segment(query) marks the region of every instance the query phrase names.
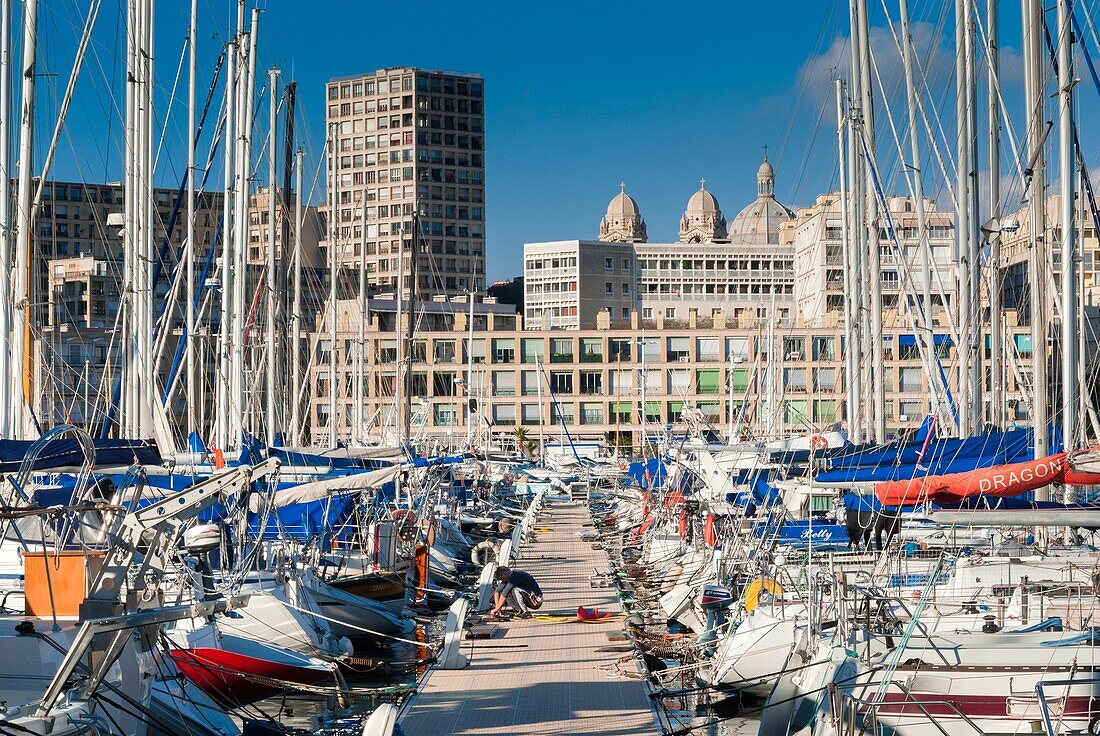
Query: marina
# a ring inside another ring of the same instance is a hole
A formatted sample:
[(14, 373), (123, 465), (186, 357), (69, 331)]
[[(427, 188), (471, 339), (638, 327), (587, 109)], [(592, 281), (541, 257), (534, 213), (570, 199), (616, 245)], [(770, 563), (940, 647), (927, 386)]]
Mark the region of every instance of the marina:
[(0, 0), (0, 736), (1082, 736), (1100, 733), (1100, 212), (1095, 192), (1100, 101), (1100, 8), (1083, 0), (854, 0), (679, 6), (646, 0), (553, 6), (496, 2), (399, 4), (315, 3)]
[[(399, 721), (407, 733), (429, 736), (448, 734), (635, 734), (656, 733), (655, 716), (635, 657), (621, 627), (621, 612), (614, 588), (594, 588), (589, 585), (596, 571), (607, 568), (607, 556), (584, 543), (576, 533), (591, 527), (588, 507), (559, 499), (538, 515), (535, 537), (522, 547), (513, 564), (533, 574), (545, 592), (543, 607), (530, 619), (488, 625), (493, 631), (487, 639), (467, 639), (461, 650), (470, 664), (461, 670), (431, 670)], [(611, 615), (608, 620), (587, 623), (578, 621), (576, 610), (578, 604)]]

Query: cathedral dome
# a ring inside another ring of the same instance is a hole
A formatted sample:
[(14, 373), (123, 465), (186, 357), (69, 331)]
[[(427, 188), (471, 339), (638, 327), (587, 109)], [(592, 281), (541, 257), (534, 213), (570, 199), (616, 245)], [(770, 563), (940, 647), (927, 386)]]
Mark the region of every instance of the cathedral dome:
[(730, 224), (729, 237), (731, 242), (778, 243), (778, 232), (780, 223), (794, 218), (793, 212), (774, 198), (775, 171), (766, 155), (757, 172), (758, 188), (758, 197), (738, 214)]
[(625, 184), (621, 184), (621, 191), (609, 202), (606, 212), (606, 217), (611, 218), (638, 217), (640, 213), (636, 200), (625, 192)]
[(726, 237), (726, 221), (721, 212), (719, 204), (714, 195), (705, 188), (705, 180), (700, 180), (700, 189), (693, 194), (689, 200), (680, 224), (680, 243), (723, 242)]
[(625, 183), (620, 183), (620, 193), (613, 198), (608, 205), (605, 216), (600, 222), (599, 240), (609, 242), (646, 242), (647, 238), (646, 225), (640, 214), (640, 210), (635, 200), (625, 192)]
[(695, 214), (703, 214), (712, 215), (716, 213), (720, 213), (720, 207), (716, 198), (712, 193), (705, 189), (705, 181), (703, 181), (699, 190), (692, 195), (687, 204), (686, 213), (690, 215)]

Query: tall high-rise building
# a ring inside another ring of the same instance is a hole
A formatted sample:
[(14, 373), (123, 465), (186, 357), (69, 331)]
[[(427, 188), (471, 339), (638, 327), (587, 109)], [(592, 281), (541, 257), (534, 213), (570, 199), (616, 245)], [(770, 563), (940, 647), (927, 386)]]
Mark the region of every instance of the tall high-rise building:
[[(485, 288), (484, 88), (481, 76), (396, 66), (327, 82), (327, 132), (329, 139), (329, 171), (333, 173), (337, 222), (328, 237), (335, 238), (337, 260), (345, 270), (356, 270), (364, 264), (371, 293), (393, 292), (398, 286), (398, 269), (403, 249), (404, 276), (400, 284), (408, 295), (415, 274), (418, 297), (460, 294)], [(415, 238), (418, 257), (412, 261), (414, 221), (419, 222), (420, 236)]]

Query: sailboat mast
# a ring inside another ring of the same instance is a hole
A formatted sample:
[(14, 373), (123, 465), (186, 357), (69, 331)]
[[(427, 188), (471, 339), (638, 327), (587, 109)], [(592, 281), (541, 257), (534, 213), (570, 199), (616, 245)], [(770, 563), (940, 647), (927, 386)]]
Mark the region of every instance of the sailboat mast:
[[(11, 382), (12, 292), (12, 233), (10, 136), (11, 119), (12, 68), (11, 63), (11, 38), (12, 0), (0, 0), (0, 391), (8, 391)], [(1, 401), (0, 406), (0, 437), (12, 437), (11, 418), (13, 401)]]
[(276, 259), (276, 206), (277, 200), (276, 167), (278, 119), (278, 97), (276, 93), (280, 72), (276, 67), (268, 71), (269, 114), (268, 169), (268, 244), (266, 263), (266, 281), (267, 343), (266, 347), (265, 426), (268, 444), (274, 444), (278, 433), (276, 398), (278, 391), (277, 362), (280, 345), (278, 334)]
[(361, 204), (361, 220), (362, 226), (359, 244), (358, 303), (357, 315), (358, 327), (353, 374), (354, 386), (354, 401), (353, 410), (354, 424), (351, 439), (359, 438), (365, 445), (364, 426), (364, 376), (366, 341), (367, 292), (366, 283), (367, 209), (365, 196)]
[[(859, 372), (858, 354), (855, 347), (858, 341), (858, 332), (855, 326), (856, 312), (854, 298), (855, 281), (849, 222), (849, 193), (847, 177), (847, 156), (845, 134), (848, 127), (848, 119), (844, 104), (845, 92), (843, 79), (838, 77), (834, 82), (836, 99), (838, 168), (839, 176), (839, 200), (841, 216), (842, 242), (842, 256), (844, 272), (844, 311), (846, 342), (844, 371), (846, 412), (850, 437), (855, 442), (858, 433), (856, 416), (859, 410), (858, 382), (852, 380)], [(730, 441), (733, 442), (732, 381), (731, 383)]]
[(861, 58), (858, 40), (858, 15), (854, 1), (849, 3), (851, 76), (847, 89), (848, 111), (845, 128), (845, 140), (847, 149), (848, 193), (848, 215), (847, 219), (848, 239), (848, 266), (846, 284), (852, 317), (848, 330), (850, 345), (849, 350), (854, 354), (852, 371), (847, 378), (852, 396), (850, 407), (850, 431), (854, 442), (861, 442), (868, 435), (866, 410), (870, 404), (864, 400), (865, 391), (866, 361), (862, 358), (869, 353), (865, 341), (869, 331), (868, 302), (864, 264), (866, 233), (863, 227), (863, 198), (857, 195), (862, 191), (862, 158), (858, 152), (856, 124), (861, 113), (859, 95)]
[(972, 434), (975, 419), (971, 410), (974, 387), (971, 383), (971, 353), (972, 333), (975, 327), (974, 308), (970, 286), (971, 269), (977, 265), (970, 261), (970, 176), (972, 151), (968, 134), (969, 104), (970, 100), (968, 84), (967, 66), (969, 62), (968, 23), (971, 8), (969, 0), (956, 0), (956, 151), (957, 155), (956, 186), (956, 253), (958, 265), (958, 287), (960, 343), (958, 351), (959, 401), (959, 430), (962, 437)]
[(983, 322), (980, 300), (981, 270), (980, 266), (981, 244), (981, 223), (978, 218), (980, 183), (977, 172), (978, 126), (977, 117), (977, 75), (975, 15), (975, 0), (963, 0), (966, 8), (964, 19), (965, 42), (966, 136), (968, 152), (966, 174), (968, 178), (969, 211), (967, 235), (969, 276), (968, 287), (971, 323), (967, 348), (969, 355), (970, 387), (969, 400), (971, 431), (975, 433), (980, 431), (984, 423), (984, 385), (982, 365), (983, 357), (982, 347)]
[[(416, 314), (416, 301), (418, 286), (418, 271), (417, 264), (420, 248), (419, 238), (421, 229), (419, 211), (414, 211), (412, 219), (412, 227), (413, 231), (410, 240), (410, 248), (411, 252), (409, 265), (410, 275), (408, 310), (405, 325), (405, 331), (406, 351), (405, 355), (406, 363), (402, 381), (403, 387), (402, 422), (404, 433), (400, 435), (403, 442), (411, 436), (412, 428), (412, 414), (411, 410), (412, 390), (413, 338)], [(401, 244), (404, 245), (404, 237)]]
[(1070, 450), (1076, 448), (1079, 399), (1077, 352), (1077, 288), (1077, 245), (1075, 211), (1075, 184), (1076, 170), (1073, 145), (1073, 117), (1072, 32), (1069, 0), (1057, 0), (1057, 21), (1058, 25), (1057, 52), (1058, 103), (1061, 245), (1061, 371), (1062, 383), (1061, 406), (1064, 449)]
[(860, 54), (860, 87), (861, 99), (864, 179), (867, 270), (869, 289), (870, 332), (873, 435), (875, 441), (881, 443), (886, 440), (886, 422), (883, 341), (881, 275), (881, 259), (878, 199), (871, 170), (875, 160), (875, 130), (871, 76), (870, 43), (866, 0), (857, 0), (858, 35)]
[(302, 230), (303, 223), (302, 204), (302, 190), (304, 151), (300, 149), (295, 153), (295, 216), (293, 266), (293, 290), (290, 320), (291, 324), (291, 371), (292, 383), (291, 410), (291, 440), (294, 446), (301, 444), (301, 425), (300, 416), (301, 394), (301, 326)]
[(22, 103), (16, 213), (18, 217), (14, 272), (12, 288), (11, 384), (9, 398), (11, 406), (10, 425), (10, 438), (23, 438), (27, 433), (27, 402), (30, 396), (29, 349), (30, 256), (33, 231), (31, 208), (33, 181), (33, 143), (36, 82), (37, 0), (25, 0), (24, 5), (22, 71)]
[(329, 284), (328, 315), (330, 348), (329, 353), (329, 395), (328, 400), (329, 418), (329, 447), (336, 447), (337, 442), (336, 411), (337, 372), (336, 365), (337, 337), (337, 282), (337, 253), (339, 229), (337, 199), (337, 160), (338, 126), (333, 123), (330, 127), (329, 146), (329, 217), (328, 250)]
[(195, 262), (197, 257), (195, 239), (195, 206), (196, 202), (195, 179), (195, 126), (197, 59), (197, 10), (198, 0), (192, 0), (190, 11), (189, 41), (188, 110), (188, 141), (187, 206), (186, 320), (186, 333), (185, 344), (187, 425), (185, 434), (197, 429), (196, 406), (201, 399), (197, 386), (197, 369), (194, 346), (196, 326), (195, 299)]
[(475, 291), (469, 290), (469, 303), (467, 348), (466, 352), (467, 358), (466, 393), (467, 405), (466, 409), (467, 425), (467, 449), (473, 445), (474, 419), (474, 408), (471, 402), (473, 383), (473, 346), (474, 324), (474, 301)]
[[(987, 43), (986, 52), (988, 80), (987, 84), (988, 106), (987, 110), (989, 141), (989, 197), (991, 218), (999, 229), (1002, 214), (1000, 177), (1001, 173), (1000, 151), (1001, 137), (999, 60), (999, 0), (987, 0), (986, 9)], [(1006, 427), (1006, 418), (1003, 375), (1004, 369), (1003, 347), (1004, 337), (1004, 326), (1000, 270), (1001, 250), (1001, 232), (993, 232), (990, 237), (990, 279), (989, 283), (990, 319), (990, 385), (991, 421), (996, 428)]]
[[(915, 320), (917, 328), (915, 338), (923, 344), (922, 357), (935, 355), (934, 339), (931, 332), (934, 322), (931, 290), (932, 282), (932, 266), (931, 249), (928, 237), (921, 159), (919, 131), (917, 123), (917, 110), (919, 102), (913, 71), (913, 48), (907, 0), (899, 0), (904, 74), (906, 89), (910, 152), (908, 167), (911, 173), (915, 215), (917, 222), (918, 243), (922, 282), (921, 309), (925, 320)], [(935, 384), (933, 375), (929, 372), (930, 398), (930, 410), (938, 420), (943, 418), (939, 391)], [(898, 299), (909, 299), (908, 294), (901, 293)]]
[(396, 369), (395, 378), (394, 411), (395, 431), (398, 444), (404, 446), (406, 438), (405, 412), (404, 414), (405, 398), (404, 367), (406, 350), (403, 321), (405, 317), (405, 313), (403, 294), (404, 289), (405, 257), (404, 237), (400, 239), (398, 247), (396, 290), (396, 319), (395, 326), (396, 348)]
[(250, 190), (249, 181), (252, 157), (252, 136), (254, 117), (254, 96), (255, 92), (259, 10), (253, 7), (249, 31), (242, 39), (241, 48), (244, 52), (242, 63), (242, 84), (239, 88), (238, 113), (240, 120), (237, 139), (237, 156), (234, 228), (235, 252), (238, 288), (235, 292), (232, 389), (234, 431), (230, 439), (234, 447), (239, 447), (243, 439), (244, 423), (246, 414), (245, 391), (244, 338), (248, 313), (246, 303), (246, 294), (248, 287), (248, 202)]
[(229, 427), (230, 416), (229, 391), (231, 364), (233, 310), (235, 301), (234, 292), (237, 287), (232, 231), (232, 204), (234, 200), (235, 175), (236, 85), (237, 44), (235, 39), (227, 43), (226, 58), (225, 116), (223, 133), (224, 153), (224, 185), (221, 236), (222, 249), (221, 262), (221, 305), (219, 347), (219, 365), (217, 385), (217, 416), (215, 424), (215, 446), (223, 450), (227, 448), (230, 434)]
[[(1048, 358), (1047, 335), (1048, 331), (1047, 274), (1045, 158), (1043, 143), (1045, 137), (1044, 102), (1043, 4), (1041, 0), (1022, 0), (1023, 40), (1025, 79), (1025, 97), (1027, 108), (1027, 145), (1029, 168), (1025, 171), (1027, 190), (1030, 256), (1029, 264), (1032, 349), (1032, 414), (1035, 456), (1039, 458), (1049, 455)], [(1037, 500), (1048, 500), (1047, 491), (1040, 489), (1036, 494)]]

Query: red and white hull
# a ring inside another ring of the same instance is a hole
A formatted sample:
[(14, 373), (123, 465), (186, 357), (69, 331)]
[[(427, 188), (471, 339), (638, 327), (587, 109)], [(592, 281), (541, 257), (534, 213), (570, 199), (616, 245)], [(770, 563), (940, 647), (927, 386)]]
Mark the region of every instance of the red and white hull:
[(218, 703), (227, 708), (235, 708), (262, 700), (293, 689), (297, 685), (306, 686), (335, 683), (333, 666), (321, 660), (294, 652), (279, 649), (238, 637), (220, 636), (216, 646), (196, 646), (174, 649), (169, 653), (182, 675)]

